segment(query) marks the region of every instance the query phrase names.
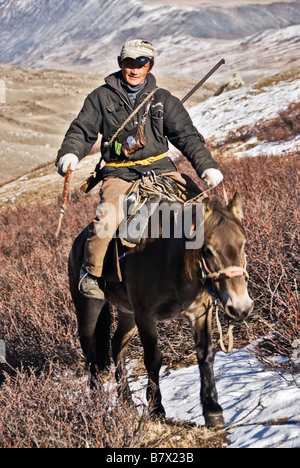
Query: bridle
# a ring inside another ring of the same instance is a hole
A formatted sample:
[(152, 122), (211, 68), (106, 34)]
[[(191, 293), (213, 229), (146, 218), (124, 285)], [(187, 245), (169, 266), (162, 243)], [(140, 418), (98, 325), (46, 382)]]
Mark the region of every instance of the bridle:
[(216, 272), (211, 272), (208, 267), (202, 252), (201, 253), (201, 258), (199, 262), (202, 274), (202, 281), (211, 280), (212, 285), (214, 290), (215, 290), (214, 286), (214, 282), (244, 276), (247, 282), (249, 279), (249, 275), (246, 269), (246, 259), (245, 262), (245, 267), (235, 266), (230, 266), (220, 270)]
[[(209, 292), (217, 301), (218, 297), (217, 292), (215, 286), (215, 282), (238, 277), (245, 277), (246, 281), (250, 280), (249, 279), (249, 275), (246, 269), (247, 263), (245, 256), (245, 267), (235, 266), (230, 266), (216, 272), (211, 272), (207, 265), (207, 264), (201, 250), (201, 258), (199, 261), (202, 275), (201, 279), (204, 284), (207, 280), (211, 280), (211, 289)], [(221, 348), (224, 353), (230, 354), (233, 349), (233, 329), (234, 325), (230, 323), (227, 334), (228, 344), (227, 349), (224, 344), (223, 337), (222, 329), (218, 314), (218, 307), (216, 304), (216, 317), (217, 327), (220, 335), (219, 342)]]

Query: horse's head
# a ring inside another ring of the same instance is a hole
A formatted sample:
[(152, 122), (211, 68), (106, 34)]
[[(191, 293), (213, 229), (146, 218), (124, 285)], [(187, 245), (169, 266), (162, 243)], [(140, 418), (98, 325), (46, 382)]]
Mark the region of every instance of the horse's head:
[(226, 208), (218, 204), (213, 202), (208, 198), (204, 200), (204, 215), (205, 219), (204, 228), (204, 243), (201, 253), (201, 264), (202, 274), (206, 281), (211, 283), (214, 293), (219, 297), (223, 304), (226, 314), (232, 319), (239, 321), (246, 319), (253, 309), (254, 303), (250, 297), (248, 291), (248, 274), (246, 270), (246, 257), (245, 252), (246, 236), (244, 228), (241, 222), (243, 216), (240, 197), (237, 192)]

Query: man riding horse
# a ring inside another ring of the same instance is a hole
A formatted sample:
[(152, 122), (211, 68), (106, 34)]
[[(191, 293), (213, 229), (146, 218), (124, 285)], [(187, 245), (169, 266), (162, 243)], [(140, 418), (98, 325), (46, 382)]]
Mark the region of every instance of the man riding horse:
[(199, 176), (210, 186), (214, 187), (222, 181), (223, 177), (205, 144), (204, 138), (194, 126), (188, 113), (180, 101), (167, 90), (156, 87), (156, 80), (151, 71), (154, 64), (155, 52), (152, 44), (142, 40), (132, 40), (123, 45), (118, 61), (121, 70), (107, 77), (104, 84), (88, 95), (78, 116), (72, 123), (59, 150), (56, 163), (59, 174), (65, 176), (69, 166), (74, 170), (78, 162), (90, 152), (100, 133), (102, 137), (101, 147), (102, 159), (106, 163), (104, 167), (97, 166), (97, 179), (103, 181), (100, 191), (101, 202), (97, 210), (97, 215), (91, 226), (85, 246), (84, 260), (79, 281), (79, 291), (87, 298), (104, 300), (105, 280), (103, 276), (104, 259), (112, 236), (103, 235), (107, 221), (106, 211), (108, 204), (115, 209), (116, 219), (115, 231), (124, 215), (119, 199), (129, 192), (132, 184), (144, 174), (149, 174), (152, 170), (157, 175), (164, 174), (173, 180), (178, 187), (181, 200), (186, 201), (199, 193), (199, 189), (188, 176), (178, 173), (171, 159), (167, 156), (168, 140), (190, 161)]

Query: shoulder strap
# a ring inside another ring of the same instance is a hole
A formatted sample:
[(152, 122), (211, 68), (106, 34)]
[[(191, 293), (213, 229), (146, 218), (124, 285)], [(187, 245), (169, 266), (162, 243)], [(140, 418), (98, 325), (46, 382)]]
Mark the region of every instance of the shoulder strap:
[(110, 140), (110, 141), (104, 143), (105, 148), (106, 147), (113, 145), (112, 144), (119, 134), (143, 106), (149, 101), (146, 111), (143, 117), (144, 121), (147, 117), (150, 107), (152, 99), (155, 93), (158, 89), (160, 89), (161, 88), (157, 87), (155, 89), (151, 91), (143, 101), (138, 106), (132, 113), (125, 121), (122, 125), (115, 133)]
[(141, 122), (141, 123), (143, 126), (146, 122), (147, 118), (150, 108), (153, 98), (153, 95), (151, 95), (150, 99), (148, 95), (148, 99), (149, 98), (147, 106)]

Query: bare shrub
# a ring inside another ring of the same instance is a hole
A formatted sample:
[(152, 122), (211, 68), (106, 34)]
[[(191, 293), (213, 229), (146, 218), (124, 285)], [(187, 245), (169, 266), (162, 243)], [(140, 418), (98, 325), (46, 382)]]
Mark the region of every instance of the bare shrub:
[(221, 148), (229, 144), (240, 142), (245, 142), (249, 140), (253, 137), (255, 137), (260, 141), (275, 142), (292, 140), (291, 139), (300, 134), (300, 103), (292, 103), (286, 109), (279, 112), (277, 118), (256, 123), (253, 127), (246, 126), (240, 128), (234, 132), (230, 132), (225, 140), (211, 143), (212, 147), (217, 148)]
[[(250, 290), (255, 299), (255, 309), (253, 326), (255, 331), (254, 336), (273, 333), (273, 352), (290, 357), (293, 351), (292, 344), (300, 335), (299, 312), (300, 308), (299, 295), (299, 224), (300, 190), (299, 186), (300, 160), (299, 154), (295, 153), (286, 157), (260, 157), (252, 159), (244, 159), (226, 164), (223, 168), (225, 175), (225, 185), (231, 195), (237, 189), (242, 196), (244, 213), (244, 222), (246, 227), (248, 239), (247, 251), (250, 276)], [(221, 197), (220, 187), (218, 191)]]
[[(172, 432), (162, 429), (159, 438), (153, 436), (153, 425), (145, 415), (140, 415), (125, 402), (116, 402), (115, 392), (99, 387), (97, 396), (88, 390), (83, 358), (80, 350), (73, 304), (69, 293), (67, 275), (67, 257), (74, 238), (93, 218), (98, 200), (98, 194), (86, 196), (75, 191), (69, 203), (58, 242), (54, 238), (59, 210), (59, 202), (2, 209), (0, 216), (1, 267), (0, 272), (1, 289), (0, 306), (0, 339), (5, 339), (9, 361), (0, 390), (0, 447), (115, 447), (176, 446), (171, 434), (178, 433), (178, 428)], [(248, 241), (247, 249), (250, 278), (249, 290), (255, 301), (255, 310), (249, 322), (251, 338), (270, 336), (270, 351), (291, 358), (294, 351), (293, 344), (299, 337), (299, 185), (300, 163), (299, 153), (285, 157), (261, 157), (221, 163), (225, 178), (225, 187), (230, 197), (238, 190), (242, 198)], [(175, 323), (161, 326), (161, 337), (167, 350), (167, 360), (170, 365), (191, 362), (193, 351), (193, 344), (188, 328), (184, 325)], [(194, 171), (183, 157), (176, 162), (180, 171), (187, 173), (199, 183)], [(249, 341), (248, 330), (240, 326), (236, 345), (242, 346)], [(189, 446), (205, 446), (208, 442), (195, 432)], [(222, 187), (217, 187), (210, 195), (223, 198)], [(221, 447), (225, 440), (221, 439), (216, 444)], [(132, 353), (141, 354), (132, 347)], [(210, 446), (216, 442), (210, 439)]]
[(0, 447), (29, 448), (105, 448), (109, 447), (118, 448), (134, 447), (138, 444), (139, 432), (144, 424), (149, 419), (147, 415), (140, 415), (134, 407), (126, 402), (116, 398), (115, 392), (100, 385), (95, 390), (90, 391), (85, 379), (79, 379), (72, 373), (50, 363), (48, 369), (37, 374), (33, 369), (23, 370), (17, 370), (15, 374), (7, 377), (1, 388), (0, 411), (1, 415), (0, 430)]

